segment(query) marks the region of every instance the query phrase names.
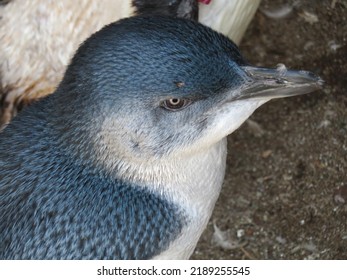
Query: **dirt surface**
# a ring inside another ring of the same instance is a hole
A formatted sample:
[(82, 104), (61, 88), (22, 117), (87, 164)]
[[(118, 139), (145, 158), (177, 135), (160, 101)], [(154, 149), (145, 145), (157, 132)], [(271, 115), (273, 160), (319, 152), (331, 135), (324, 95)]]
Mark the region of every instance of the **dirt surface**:
[[(318, 1), (313, 0), (299, 1), (263, 0), (260, 9), (257, 13), (240, 47), (244, 55), (252, 64), (273, 67), (278, 63), (284, 63), (288, 68), (310, 70), (321, 76), (326, 82), (323, 90), (304, 96), (272, 101), (258, 109), (250, 119), (254, 122), (245, 124), (229, 138), (229, 150), (225, 182), (212, 218), (193, 255), (192, 259), (347, 259), (347, 80), (347, 0), (334, 1), (330, 0)], [(276, 18), (281, 12), (290, 11), (285, 3), (295, 5), (286, 17)], [(213, 223), (220, 229), (215, 231)]]

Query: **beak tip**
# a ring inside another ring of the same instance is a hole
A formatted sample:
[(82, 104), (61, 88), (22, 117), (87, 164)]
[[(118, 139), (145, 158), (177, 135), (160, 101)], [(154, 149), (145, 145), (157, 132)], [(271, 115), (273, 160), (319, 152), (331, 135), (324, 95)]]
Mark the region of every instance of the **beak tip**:
[(323, 88), (325, 82), (317, 75), (309, 71), (301, 70), (288, 70), (284, 64), (280, 64), (274, 69), (257, 67), (247, 66), (243, 67), (243, 68), (251, 82), (249, 87), (244, 92), (244, 98), (256, 97), (279, 98), (309, 93)]
[[(321, 77), (312, 72), (301, 70), (303, 71), (297, 71), (303, 76), (301, 77), (306, 77), (306, 81), (309, 82), (311, 81), (312, 83), (317, 84), (315, 85), (319, 88), (322, 88), (324, 86), (325, 82)], [(293, 72), (295, 72), (294, 70)]]

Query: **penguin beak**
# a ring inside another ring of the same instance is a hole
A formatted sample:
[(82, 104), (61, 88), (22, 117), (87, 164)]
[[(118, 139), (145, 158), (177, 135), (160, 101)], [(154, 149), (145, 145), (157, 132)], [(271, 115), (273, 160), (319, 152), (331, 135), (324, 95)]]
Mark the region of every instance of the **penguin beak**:
[(241, 67), (248, 77), (249, 81), (241, 91), (241, 94), (235, 99), (244, 99), (257, 98), (266, 99), (279, 98), (305, 94), (322, 88), (324, 81), (316, 75), (307, 71), (301, 71), (289, 70), (281, 63), (276, 69), (262, 68), (258, 67), (246, 66)]

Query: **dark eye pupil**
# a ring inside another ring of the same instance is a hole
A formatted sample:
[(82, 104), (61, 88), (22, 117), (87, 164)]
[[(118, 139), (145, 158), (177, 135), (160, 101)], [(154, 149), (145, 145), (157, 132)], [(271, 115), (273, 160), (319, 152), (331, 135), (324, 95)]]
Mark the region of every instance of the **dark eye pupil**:
[(180, 103), (180, 99), (174, 98), (175, 99), (170, 99), (169, 101), (171, 105), (178, 105)]

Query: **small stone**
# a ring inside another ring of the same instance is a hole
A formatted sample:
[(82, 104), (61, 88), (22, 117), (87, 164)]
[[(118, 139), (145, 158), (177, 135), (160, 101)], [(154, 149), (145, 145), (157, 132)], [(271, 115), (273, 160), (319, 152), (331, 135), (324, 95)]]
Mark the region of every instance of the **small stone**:
[(262, 153), (262, 157), (266, 159), (267, 158), (272, 154), (272, 150), (267, 150)]
[(287, 240), (286, 242), (286, 239), (280, 236), (277, 236), (276, 239), (277, 242), (281, 244), (286, 244)]
[(315, 23), (319, 21), (318, 16), (312, 13), (305, 11), (303, 11), (300, 15), (304, 20), (310, 24), (311, 24)]
[(335, 203), (338, 204), (345, 204), (347, 200), (347, 185), (342, 185), (334, 191), (333, 198)]
[(243, 229), (239, 229), (238, 231), (237, 229), (237, 237), (240, 238), (244, 236), (245, 235), (245, 231)]

